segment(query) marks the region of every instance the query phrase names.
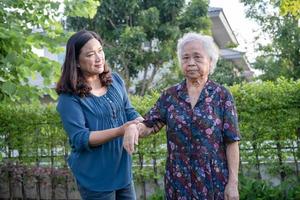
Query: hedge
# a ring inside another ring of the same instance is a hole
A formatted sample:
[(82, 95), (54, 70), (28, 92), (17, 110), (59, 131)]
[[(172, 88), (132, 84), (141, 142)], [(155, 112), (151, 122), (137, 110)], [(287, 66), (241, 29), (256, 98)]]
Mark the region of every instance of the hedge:
[[(240, 143), (241, 155), (241, 173), (254, 178), (262, 179), (265, 173), (278, 178), (282, 182), (288, 179), (297, 179), (299, 182), (299, 169), (298, 165), (300, 154), (300, 81), (292, 81), (284, 79), (279, 79), (275, 82), (266, 82), (244, 83), (233, 86), (229, 88), (233, 95), (237, 106), (240, 128), (242, 139)], [(0, 150), (2, 154), (0, 156), (0, 164), (4, 166), (8, 163), (23, 165), (30, 167), (43, 166), (66, 169), (66, 164), (65, 160), (70, 149), (68, 144), (68, 140), (64, 132), (58, 115), (55, 109), (55, 103), (49, 104), (36, 104), (32, 105), (8, 103), (1, 102), (0, 105)], [(164, 172), (164, 164), (166, 156), (166, 142), (165, 131), (161, 130), (160, 132), (140, 141), (137, 152), (133, 154), (134, 160), (134, 178), (143, 185), (145, 190), (146, 181), (153, 180), (157, 186)], [(137, 96), (131, 96), (131, 100), (133, 105), (141, 114), (145, 114), (157, 100), (160, 94), (157, 91), (143, 97)], [(2, 167), (1, 175), (7, 175), (5, 167)]]

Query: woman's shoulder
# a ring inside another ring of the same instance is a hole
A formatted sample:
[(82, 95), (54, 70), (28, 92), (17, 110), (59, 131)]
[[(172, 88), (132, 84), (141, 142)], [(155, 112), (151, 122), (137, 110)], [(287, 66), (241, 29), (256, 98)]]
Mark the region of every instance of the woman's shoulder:
[(225, 86), (214, 81), (210, 79), (209, 78), (209, 82), (208, 87), (209, 87), (214, 90), (217, 90), (217, 92), (226, 93), (230, 93), (229, 89)]
[(112, 72), (112, 76), (113, 82), (116, 81), (121, 84), (125, 83), (124, 82), (121, 76), (116, 72)]
[(60, 95), (59, 93), (58, 100), (63, 99), (67, 99), (74, 98), (74, 95), (70, 93), (61, 93)]
[(178, 83), (176, 84), (175, 84), (167, 88), (162, 91), (159, 99), (164, 101), (169, 99), (173, 99), (171, 98), (179, 95), (180, 88), (181, 90), (182, 86), (183, 88), (182, 83)]
[(229, 99), (233, 99), (233, 97), (231, 93), (229, 88), (228, 87), (218, 83), (211, 80), (210, 79), (210, 84), (208, 85), (213, 88), (214, 94), (219, 97), (225, 101)]
[(119, 92), (117, 93), (122, 94), (126, 93), (125, 84), (124, 80), (122, 78), (118, 73), (114, 72), (112, 74), (112, 85), (111, 85), (115, 90), (108, 89), (110, 90), (108, 91), (115, 92)]
[(171, 86), (165, 90), (163, 91), (167, 94), (175, 94), (179, 91), (177, 90), (181, 90), (184, 86), (184, 82), (181, 82), (177, 83)]
[(71, 101), (76, 101), (80, 98), (78, 97), (80, 96), (69, 93), (61, 93), (58, 98), (58, 103), (67, 103)]
[(57, 105), (56, 107), (57, 111), (62, 112), (66, 111), (67, 108), (68, 110), (70, 106), (78, 103), (78, 100), (76, 96), (70, 93), (61, 93), (58, 98)]

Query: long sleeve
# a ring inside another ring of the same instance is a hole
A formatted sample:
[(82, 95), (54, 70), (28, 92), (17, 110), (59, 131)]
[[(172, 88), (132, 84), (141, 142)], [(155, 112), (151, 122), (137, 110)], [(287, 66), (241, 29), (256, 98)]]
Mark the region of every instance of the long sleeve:
[(113, 73), (114, 76), (117, 81), (121, 86), (123, 97), (124, 107), (127, 119), (129, 121), (133, 120), (141, 116), (140, 115), (136, 110), (135, 110), (133, 106), (132, 106), (127, 93), (126, 90), (125, 84), (121, 77), (116, 73)]
[(86, 126), (86, 122), (79, 100), (75, 98), (76, 97), (70, 95), (62, 94), (59, 98), (57, 106), (57, 110), (60, 114), (63, 125), (64, 128), (69, 137), (70, 144), (73, 149), (77, 151), (83, 151), (87, 150), (90, 151), (89, 140), (90, 131), (89, 130)]
[(165, 91), (160, 97), (155, 104), (144, 117), (145, 120), (143, 122), (146, 126), (152, 128), (154, 125), (155, 124), (159, 122), (162, 123), (166, 124), (166, 111), (167, 111), (165, 106), (164, 105), (165, 95)]

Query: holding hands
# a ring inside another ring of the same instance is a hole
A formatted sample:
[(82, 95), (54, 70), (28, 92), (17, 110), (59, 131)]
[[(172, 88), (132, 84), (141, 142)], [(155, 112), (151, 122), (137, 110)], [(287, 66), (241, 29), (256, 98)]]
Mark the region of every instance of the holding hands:
[(164, 125), (164, 124), (159, 122), (152, 127), (154, 128), (149, 128), (143, 123), (134, 123), (127, 126), (126, 126), (124, 134), (123, 146), (128, 153), (131, 154), (135, 151), (135, 145), (139, 145), (138, 144), (139, 137), (144, 137), (152, 133), (153, 132), (155, 133), (159, 131)]
[(125, 129), (124, 137), (123, 142), (123, 146), (128, 153), (131, 154), (135, 151), (134, 150), (135, 145), (138, 145), (139, 134), (138, 125), (136, 124), (132, 124), (128, 126)]

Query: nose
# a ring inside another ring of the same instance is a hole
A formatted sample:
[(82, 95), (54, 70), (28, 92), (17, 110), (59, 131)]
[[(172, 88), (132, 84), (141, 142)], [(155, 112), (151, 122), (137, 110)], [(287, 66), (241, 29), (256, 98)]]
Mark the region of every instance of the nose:
[(192, 57), (188, 59), (188, 65), (194, 65), (195, 63), (195, 61), (193, 57)]
[(102, 52), (100, 53), (96, 53), (96, 60), (97, 62), (104, 58), (104, 56)]
[(96, 60), (97, 62), (100, 61), (100, 58), (98, 54), (97, 53)]

